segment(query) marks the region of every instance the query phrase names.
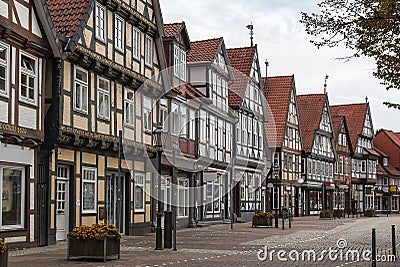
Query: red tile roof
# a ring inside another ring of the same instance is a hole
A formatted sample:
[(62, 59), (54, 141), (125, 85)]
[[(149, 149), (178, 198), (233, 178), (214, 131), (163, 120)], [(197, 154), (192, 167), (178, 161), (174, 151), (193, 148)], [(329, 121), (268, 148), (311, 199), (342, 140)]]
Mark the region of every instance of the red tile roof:
[(54, 27), (58, 34), (66, 36), (73, 36), (81, 23), (83, 19), (85, 14), (90, 12), (89, 4), (93, 5), (93, 1), (87, 0), (70, 0), (66, 1), (54, 0), (46, 0), (48, 8)]
[(324, 105), (327, 100), (327, 94), (312, 94), (308, 95), (297, 95), (299, 113), (300, 119), (300, 123), (302, 135), (303, 145), (304, 150), (308, 151), (312, 150), (315, 132), (319, 127), (323, 111)]
[(343, 116), (332, 116), (333, 131), (334, 137), (334, 142), (336, 145), (337, 141), (338, 135), (341, 128), (341, 126), (345, 117)]
[(234, 73), (234, 81), (229, 87), (229, 92), (228, 96), (229, 102), (229, 106), (234, 107), (238, 107), (241, 105), (248, 81), (252, 65), (256, 51), (256, 47), (245, 47), (243, 48), (239, 48), (227, 49), (228, 56), (230, 64)]
[(190, 63), (211, 63), (214, 59), (216, 55), (219, 46), (223, 40), (222, 36), (219, 38), (210, 39), (192, 42), (190, 43), (191, 49), (188, 53), (187, 56), (187, 62)]
[(271, 113), (273, 118), (273, 120), (270, 119), (265, 125), (265, 131), (267, 140), (269, 147), (273, 148), (282, 147), (284, 134), (286, 126), (289, 104), (291, 92), (294, 87), (294, 75), (290, 76), (282, 76), (274, 77), (262, 78), (262, 84), (265, 97)]
[(399, 171), (391, 165), (389, 163), (387, 166), (383, 166), (379, 163), (377, 166), (377, 174), (380, 175), (389, 175), (396, 176), (400, 177), (400, 171)]
[(368, 107), (368, 103), (362, 103), (360, 104), (354, 104), (340, 105), (330, 106), (332, 116), (341, 115), (346, 117), (346, 120), (350, 137), (351, 144), (355, 148), (357, 143), (358, 137), (362, 132), (365, 119)]
[(374, 149), (363, 148), (368, 152), (368, 153), (374, 156), (379, 157), (381, 156), (380, 153), (379, 153)]
[(165, 37), (172, 38), (176, 37), (175, 36), (181, 28), (183, 23), (181, 22), (177, 23), (164, 24), (165, 30)]
[(382, 130), (392, 141), (395, 144), (399, 147), (400, 147), (400, 135), (397, 133), (395, 133), (391, 130)]

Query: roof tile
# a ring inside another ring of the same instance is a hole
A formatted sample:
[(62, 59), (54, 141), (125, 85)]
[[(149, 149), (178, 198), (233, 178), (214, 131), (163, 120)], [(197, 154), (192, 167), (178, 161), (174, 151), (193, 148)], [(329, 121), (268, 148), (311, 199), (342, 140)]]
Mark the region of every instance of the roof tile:
[(321, 118), (323, 111), (324, 105), (327, 99), (327, 94), (311, 94), (309, 95), (301, 95), (297, 96), (299, 113), (300, 119), (300, 123), (302, 135), (303, 145), (304, 150), (310, 151), (312, 149), (315, 132), (318, 129)]
[(330, 107), (331, 112), (332, 116), (340, 115), (345, 116), (351, 141), (353, 148), (357, 143), (358, 137), (362, 132), (365, 119), (368, 106), (368, 103), (361, 103), (359, 104), (335, 105)]
[(256, 50), (256, 47), (245, 47), (243, 48), (239, 48), (227, 49), (228, 56), (230, 64), (234, 74), (234, 81), (229, 87), (229, 92), (228, 96), (229, 102), (229, 106), (234, 107), (238, 107), (241, 105), (242, 101), (246, 88), (249, 78), (252, 65)]
[(290, 76), (282, 76), (274, 77), (262, 78), (262, 83), (264, 94), (266, 98), (266, 101), (272, 114), (273, 120), (269, 120), (265, 125), (265, 130), (267, 141), (269, 146), (274, 148), (281, 147), (283, 143), (283, 139), (286, 126), (291, 90), (294, 85), (294, 75)]
[(212, 39), (198, 41), (192, 42), (190, 43), (191, 49), (188, 53), (187, 56), (187, 62), (190, 63), (211, 63), (214, 59), (217, 52), (217, 50), (223, 39), (221, 36), (220, 38), (216, 38)]
[(58, 34), (66, 36), (70, 36), (74, 35), (80, 24), (82, 20), (90, 2), (89, 0), (70, 0), (66, 1), (54, 0), (46, 0), (49, 12), (54, 26)]

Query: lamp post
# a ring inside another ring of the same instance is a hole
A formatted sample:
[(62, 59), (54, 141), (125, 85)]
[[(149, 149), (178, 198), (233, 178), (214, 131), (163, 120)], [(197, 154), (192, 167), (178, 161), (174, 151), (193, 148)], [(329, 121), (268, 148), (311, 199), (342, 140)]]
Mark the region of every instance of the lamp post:
[(156, 250), (162, 250), (162, 229), (161, 224), (162, 212), (161, 208), (162, 204), (161, 197), (161, 161), (163, 149), (162, 150), (163, 144), (163, 139), (165, 135), (166, 137), (166, 133), (163, 129), (162, 123), (160, 122), (159, 122), (156, 129), (155, 129), (153, 133), (154, 141), (154, 146), (157, 150), (157, 157), (158, 165), (157, 163), (158, 173), (158, 190), (157, 197), (158, 195), (157, 213), (156, 218), (157, 216), (156, 237)]

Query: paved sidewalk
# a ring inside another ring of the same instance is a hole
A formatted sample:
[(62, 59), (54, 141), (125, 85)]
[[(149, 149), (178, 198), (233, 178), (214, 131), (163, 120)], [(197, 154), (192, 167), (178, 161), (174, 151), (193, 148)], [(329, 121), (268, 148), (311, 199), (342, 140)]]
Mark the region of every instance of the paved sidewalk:
[[(379, 248), (385, 248), (390, 247), (390, 224), (397, 223), (400, 231), (400, 216), (396, 215), (390, 217), (370, 218), (351, 218), (331, 220), (320, 220), (316, 217), (307, 217), (295, 218), (291, 230), (287, 226), (284, 230), (280, 228), (252, 228), (250, 223), (234, 224), (232, 231), (229, 224), (216, 225), (204, 228), (184, 229), (177, 232), (177, 251), (167, 250), (155, 251), (155, 235), (131, 237), (125, 236), (121, 242), (121, 259), (107, 262), (96, 261), (66, 260), (66, 242), (60, 242), (52, 246), (13, 251), (10, 254), (10, 266), (95, 266), (218, 266), (318, 266), (310, 263), (292, 262), (264, 262), (257, 259), (258, 252), (266, 246), (272, 249), (288, 251), (292, 249), (302, 250), (306, 249), (321, 248), (331, 246), (335, 247), (338, 238), (345, 238), (351, 247), (363, 250), (368, 249), (370, 245), (370, 232), (372, 227), (377, 227), (377, 237)], [(341, 263), (329, 261), (319, 263), (325, 266), (369, 266), (366, 262)], [(378, 265), (379, 266), (396, 266), (392, 264)]]

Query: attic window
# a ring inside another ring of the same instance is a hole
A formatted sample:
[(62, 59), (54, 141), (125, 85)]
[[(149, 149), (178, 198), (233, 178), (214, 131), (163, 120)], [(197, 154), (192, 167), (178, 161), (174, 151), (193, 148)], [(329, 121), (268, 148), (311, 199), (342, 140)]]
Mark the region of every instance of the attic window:
[(388, 164), (388, 159), (389, 158), (385, 157), (383, 159), (383, 166), (387, 166)]

